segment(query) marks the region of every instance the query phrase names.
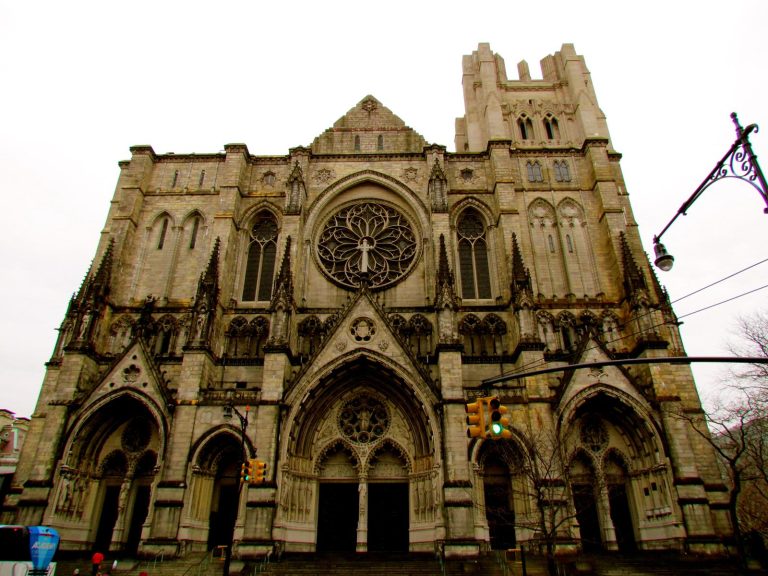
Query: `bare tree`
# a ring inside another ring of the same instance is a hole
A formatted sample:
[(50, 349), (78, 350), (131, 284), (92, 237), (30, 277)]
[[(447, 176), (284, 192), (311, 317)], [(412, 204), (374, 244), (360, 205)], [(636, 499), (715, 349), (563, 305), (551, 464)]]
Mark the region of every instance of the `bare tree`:
[(674, 415), (689, 422), (693, 430), (698, 434), (713, 448), (720, 458), (728, 478), (728, 509), (738, 557), (742, 569), (746, 568), (746, 554), (739, 512), (740, 497), (750, 476), (751, 465), (750, 461), (751, 425), (761, 420), (762, 415), (746, 394), (742, 397), (710, 412), (679, 412)]
[[(734, 355), (744, 357), (760, 357), (768, 360), (768, 311), (759, 311), (750, 316), (739, 318), (735, 333), (738, 340), (730, 344), (729, 348)], [(756, 401), (768, 404), (768, 363), (763, 363), (747, 364), (748, 368), (733, 371), (734, 380), (733, 386), (743, 391)]]
[(554, 432), (541, 431), (530, 439), (523, 470), (532, 488), (538, 514), (537, 532), (545, 550), (548, 572), (550, 576), (556, 576), (557, 572), (555, 554), (558, 540), (565, 536), (564, 530), (575, 516), (574, 509), (569, 503), (569, 484), (567, 480), (567, 472), (562, 453), (562, 445), (556, 438)]
[(696, 433), (709, 443), (718, 455), (727, 476), (729, 492), (728, 508), (737, 551), (742, 568), (746, 567), (747, 556), (745, 547), (744, 536), (758, 534), (764, 542), (768, 536), (768, 434), (768, 312), (757, 312), (751, 316), (739, 318), (737, 332), (738, 340), (730, 345), (731, 351), (738, 356), (755, 358), (762, 357), (767, 361), (743, 365), (748, 367), (733, 370), (726, 390), (715, 409), (702, 413), (691, 413), (680, 412), (674, 415), (688, 421)]
[(492, 518), (498, 523), (518, 529), (522, 528), (535, 537), (528, 545), (538, 547), (538, 552), (544, 555), (549, 576), (557, 576), (556, 555), (558, 544), (572, 540), (569, 527), (575, 517), (575, 510), (571, 502), (570, 485), (568, 479), (568, 470), (564, 463), (562, 446), (552, 431), (540, 430), (535, 433), (529, 432), (526, 436), (518, 435), (517, 442), (500, 441), (506, 444), (493, 445), (492, 449), (497, 455), (505, 454), (509, 457), (504, 459), (510, 467), (510, 495), (516, 503), (526, 502), (529, 512), (493, 505), (486, 499), (485, 512), (490, 522)]

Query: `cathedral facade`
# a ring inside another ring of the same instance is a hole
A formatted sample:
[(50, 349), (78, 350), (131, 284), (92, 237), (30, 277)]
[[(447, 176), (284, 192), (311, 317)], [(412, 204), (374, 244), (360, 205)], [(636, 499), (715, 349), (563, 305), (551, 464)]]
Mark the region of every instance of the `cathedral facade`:
[[(243, 144), (227, 144), (223, 153), (158, 155), (148, 146), (134, 146), (121, 172), (91, 270), (68, 307), (3, 513), (6, 521), (56, 527), (62, 548), (176, 556), (232, 544), (235, 557), (252, 558), (271, 550), (444, 551), (448, 557), (541, 542), (550, 527), (562, 549), (685, 549), (716, 553), (729, 533), (725, 489), (712, 450), (676, 413), (696, 414), (702, 411), (689, 366), (660, 363), (663, 357), (684, 355), (673, 313), (643, 251), (619, 163), (584, 60), (569, 44), (541, 61), (543, 79), (532, 79), (525, 61), (518, 65), (518, 79), (508, 80), (503, 59), (484, 44), (463, 60), (464, 116), (456, 120), (456, 153), (426, 141), (379, 101), (368, 95), (311, 143), (280, 156), (253, 156)], [(466, 404), (494, 396), (508, 408), (509, 438), (467, 437)], [(241, 463), (255, 457), (267, 463), (265, 483), (240, 485)], [(569, 364), (656, 357), (658, 364), (567, 369)], [(563, 371), (516, 378), (495, 378), (546, 367)]]

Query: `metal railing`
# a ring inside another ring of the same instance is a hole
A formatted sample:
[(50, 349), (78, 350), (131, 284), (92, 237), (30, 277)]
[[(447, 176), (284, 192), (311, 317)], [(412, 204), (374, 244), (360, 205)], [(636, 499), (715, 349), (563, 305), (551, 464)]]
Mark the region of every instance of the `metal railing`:
[(438, 560), (442, 576), (446, 576), (445, 549), (444, 551), (445, 543), (443, 540), (436, 540), (434, 545), (435, 547), (435, 555)]

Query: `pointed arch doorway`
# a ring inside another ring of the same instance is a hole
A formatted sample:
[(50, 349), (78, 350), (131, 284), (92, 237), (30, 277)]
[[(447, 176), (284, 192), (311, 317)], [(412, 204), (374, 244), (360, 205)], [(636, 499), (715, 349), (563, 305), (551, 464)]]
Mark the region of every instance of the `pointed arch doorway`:
[(49, 525), (56, 527), (81, 520), (89, 526), (91, 540), (89, 546), (104, 552), (135, 553), (139, 547), (144, 526), (149, 512), (150, 494), (163, 441), (164, 431), (146, 399), (130, 394), (118, 394), (107, 400), (83, 419), (68, 441), (66, 449), (68, 456), (54, 487), (55, 495), (51, 508)]

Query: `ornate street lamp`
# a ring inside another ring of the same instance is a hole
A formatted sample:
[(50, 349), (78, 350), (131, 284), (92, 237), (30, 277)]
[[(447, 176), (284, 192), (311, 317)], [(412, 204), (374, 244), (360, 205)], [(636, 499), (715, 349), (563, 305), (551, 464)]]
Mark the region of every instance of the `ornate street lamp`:
[(749, 141), (749, 133), (758, 131), (758, 125), (750, 124), (745, 129), (741, 127), (736, 112), (730, 115), (736, 127), (737, 138), (728, 151), (694, 192), (689, 199), (684, 202), (675, 215), (658, 235), (653, 238), (655, 258), (654, 262), (657, 267), (663, 271), (669, 271), (673, 266), (674, 258), (660, 241), (662, 236), (677, 218), (681, 214), (685, 216), (688, 210), (693, 204), (710, 185), (725, 178), (734, 178), (746, 182), (754, 187), (762, 197), (766, 205), (764, 212), (768, 215), (768, 186)]

